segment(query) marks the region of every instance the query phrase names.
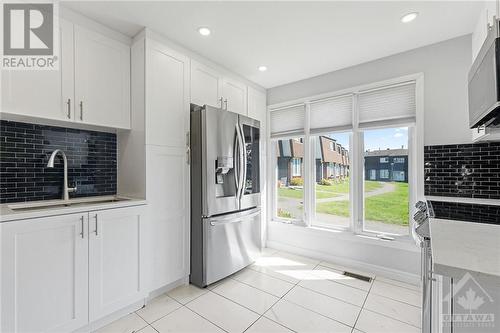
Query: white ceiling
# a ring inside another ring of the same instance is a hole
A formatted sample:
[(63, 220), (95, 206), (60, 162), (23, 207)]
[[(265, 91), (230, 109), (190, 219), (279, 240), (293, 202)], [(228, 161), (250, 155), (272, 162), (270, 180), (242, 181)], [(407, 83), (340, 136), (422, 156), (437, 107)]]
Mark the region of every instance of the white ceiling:
[[(276, 86), (328, 72), (470, 33), (472, 32), (483, 4), (479, 1), (439, 1), (341, 2), (157, 2), (133, 1), (119, 2), (113, 1), (99, 2), (65, 2), (64, 5), (84, 14), (114, 29), (133, 36), (146, 26), (180, 44), (267, 88)], [(400, 16), (413, 11), (421, 13), (416, 20), (408, 24), (401, 23)], [(196, 32), (199, 26), (209, 26), (213, 34), (204, 38)], [(269, 71), (260, 73), (257, 69), (259, 65), (266, 65)]]

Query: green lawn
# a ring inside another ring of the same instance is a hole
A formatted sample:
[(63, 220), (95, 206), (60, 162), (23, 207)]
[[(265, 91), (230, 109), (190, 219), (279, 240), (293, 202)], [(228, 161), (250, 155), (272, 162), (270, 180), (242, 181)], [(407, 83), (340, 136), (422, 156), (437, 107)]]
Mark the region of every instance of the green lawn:
[[(395, 191), (365, 198), (365, 220), (379, 221), (392, 224), (396, 224), (405, 226), (408, 225), (408, 183), (395, 183)], [(316, 212), (340, 216), (349, 216), (349, 201), (338, 201), (336, 202), (330, 202), (318, 203), (316, 207)], [(366, 184), (365, 189), (370, 188)]]
[(365, 199), (365, 214), (367, 220), (380, 221), (387, 223), (407, 226), (408, 224), (409, 213), (408, 200), (409, 192), (407, 183), (394, 183), (396, 186), (396, 190), (392, 192), (369, 197)]

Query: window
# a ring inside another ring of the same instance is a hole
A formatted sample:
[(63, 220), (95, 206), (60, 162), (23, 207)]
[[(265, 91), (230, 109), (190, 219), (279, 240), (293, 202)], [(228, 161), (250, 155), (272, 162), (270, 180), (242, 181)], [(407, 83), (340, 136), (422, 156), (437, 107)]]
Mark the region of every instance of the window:
[(276, 164), (277, 186), (277, 205), (275, 215), (277, 218), (294, 220), (301, 219), (303, 212), (303, 180), (302, 176), (303, 158), (303, 144), (299, 138), (285, 139), (274, 141), (276, 145)]
[(408, 165), (394, 163), (384, 164), (384, 167), (379, 169), (379, 181), (374, 181), (371, 176), (372, 171), (378, 164), (381, 159), (379, 155), (381, 151), (391, 156), (395, 154), (400, 155), (408, 155), (408, 127), (400, 127), (398, 128), (388, 128), (369, 130), (365, 130), (363, 135), (365, 150), (364, 156), (365, 174), (371, 173), (368, 181), (367, 179), (364, 184), (364, 211), (363, 230), (367, 231), (387, 234), (406, 235), (409, 233), (409, 187), (408, 182), (404, 175), (408, 173)]
[(394, 181), (403, 182), (405, 181), (405, 171), (393, 171), (393, 179)]
[(383, 179), (388, 179), (389, 177), (389, 170), (385, 169), (381, 169), (380, 172), (380, 178)]
[[(350, 143), (350, 133), (331, 133), (326, 135), (312, 136), (311, 141), (315, 147), (314, 166), (314, 186), (315, 210), (312, 225), (324, 227), (328, 228), (333, 227), (350, 228), (350, 212), (351, 208), (350, 201), (350, 184), (349, 171), (350, 167), (349, 162), (344, 156), (348, 154)], [(322, 147), (327, 147), (326, 142), (333, 144), (332, 140), (333, 138), (338, 149), (325, 149)]]
[[(409, 202), (420, 195), (412, 185), (418, 175), (412, 171), (416, 163), (422, 156), (412, 157), (408, 147), (416, 147), (417, 140), (413, 137), (414, 133), (421, 133), (421, 127), (417, 132), (416, 83), (406, 77), (404, 81), (388, 86), (376, 86), (352, 88), (352, 93), (329, 97), (319, 96), (286, 106), (278, 105), (270, 110), (270, 139), (277, 143), (278, 149), (271, 150), (271, 154), (276, 153), (277, 157), (270, 160), (275, 164), (277, 185), (272, 193), (275, 217), (281, 219), (302, 220), (306, 225), (324, 228), (349, 229), (356, 233), (373, 235), (386, 234), (407, 236), (409, 232)], [(422, 150), (411, 148), (420, 154)]]
[(302, 174), (301, 170), (302, 162), (300, 158), (292, 158), (291, 161), (292, 176), (295, 177), (300, 177)]

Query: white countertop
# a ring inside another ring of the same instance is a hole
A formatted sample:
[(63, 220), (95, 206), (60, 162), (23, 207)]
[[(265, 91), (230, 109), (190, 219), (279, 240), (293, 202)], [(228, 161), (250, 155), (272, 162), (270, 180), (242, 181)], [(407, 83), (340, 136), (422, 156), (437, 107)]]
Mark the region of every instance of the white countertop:
[(432, 254), (435, 267), (450, 267), (500, 277), (500, 225), (458, 221), (454, 220), (436, 219), (430, 218), (430, 227)]
[(429, 201), (447, 202), (458, 203), (474, 204), (491, 205), (500, 205), (500, 200), (496, 199), (484, 199), (474, 198), (456, 197), (434, 196), (425, 196), (425, 199)]
[[(4, 204), (0, 204), (0, 223), (26, 219), (84, 212), (133, 206), (142, 205), (146, 205), (146, 200), (120, 196), (95, 196), (97, 197), (74, 198), (66, 202), (62, 200), (54, 200), (38, 201)], [(23, 210), (23, 206), (32, 206), (40, 206), (38, 207), (31, 207)], [(13, 209), (15, 206), (22, 209)]]

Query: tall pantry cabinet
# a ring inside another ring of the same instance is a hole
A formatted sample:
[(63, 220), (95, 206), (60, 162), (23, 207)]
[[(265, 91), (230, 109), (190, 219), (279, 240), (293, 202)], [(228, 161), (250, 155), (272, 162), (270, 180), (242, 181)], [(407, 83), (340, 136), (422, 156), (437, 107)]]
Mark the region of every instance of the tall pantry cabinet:
[(145, 249), (147, 260), (145, 282), (149, 291), (160, 289), (189, 275), (188, 243), (189, 239), (189, 170), (186, 139), (189, 128), (189, 58), (151, 39), (143, 36), (135, 39), (131, 49), (132, 101), (132, 131), (119, 133), (119, 181), (119, 192), (144, 197), (148, 203), (145, 212)]

